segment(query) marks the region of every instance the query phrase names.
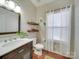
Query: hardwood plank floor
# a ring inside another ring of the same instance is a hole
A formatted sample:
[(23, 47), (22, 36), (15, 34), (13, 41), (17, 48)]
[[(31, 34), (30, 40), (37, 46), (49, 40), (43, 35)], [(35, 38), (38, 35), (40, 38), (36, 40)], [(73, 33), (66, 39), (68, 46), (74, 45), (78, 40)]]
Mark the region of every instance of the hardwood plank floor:
[(40, 56), (37, 55), (33, 53), (33, 59), (45, 59), (45, 55), (50, 56), (56, 59), (72, 59), (58, 54), (54, 53), (44, 50), (43, 49), (43, 54)]

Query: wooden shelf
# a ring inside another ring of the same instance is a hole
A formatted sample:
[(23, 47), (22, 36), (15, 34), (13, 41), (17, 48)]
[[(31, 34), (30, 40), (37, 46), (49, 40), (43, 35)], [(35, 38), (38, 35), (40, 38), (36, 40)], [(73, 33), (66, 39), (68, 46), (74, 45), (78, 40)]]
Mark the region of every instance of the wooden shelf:
[(32, 30), (28, 30), (28, 32), (39, 32), (39, 30), (37, 29), (30, 29)]
[(38, 23), (32, 22), (27, 22), (28, 24), (33, 25), (40, 25)]

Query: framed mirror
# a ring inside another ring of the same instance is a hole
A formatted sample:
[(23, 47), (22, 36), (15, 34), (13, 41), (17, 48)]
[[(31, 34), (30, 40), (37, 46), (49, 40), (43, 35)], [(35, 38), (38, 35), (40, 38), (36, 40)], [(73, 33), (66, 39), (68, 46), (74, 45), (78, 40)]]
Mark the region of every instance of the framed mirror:
[(20, 21), (21, 15), (18, 13), (13, 12), (15, 11), (9, 10), (7, 8), (3, 7), (0, 6), (0, 35), (7, 34), (13, 34), (17, 32), (20, 32)]

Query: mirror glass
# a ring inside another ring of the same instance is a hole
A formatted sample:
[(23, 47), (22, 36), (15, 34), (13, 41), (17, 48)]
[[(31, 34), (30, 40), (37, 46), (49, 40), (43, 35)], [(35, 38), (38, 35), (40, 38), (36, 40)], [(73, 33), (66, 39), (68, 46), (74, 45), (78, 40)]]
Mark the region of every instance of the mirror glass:
[(19, 19), (20, 21), (19, 14), (7, 9), (3, 7), (0, 7), (0, 35), (2, 33), (6, 34), (4, 33), (11, 33), (19, 31), (20, 24), (19, 21), (20, 23)]

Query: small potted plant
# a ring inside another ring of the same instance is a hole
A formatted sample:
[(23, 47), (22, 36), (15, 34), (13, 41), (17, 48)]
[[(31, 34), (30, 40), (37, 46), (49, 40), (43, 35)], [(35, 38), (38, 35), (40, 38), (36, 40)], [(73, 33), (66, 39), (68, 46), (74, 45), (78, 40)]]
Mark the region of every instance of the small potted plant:
[(28, 34), (24, 32), (17, 32), (16, 35), (20, 38), (24, 38), (28, 36)]

